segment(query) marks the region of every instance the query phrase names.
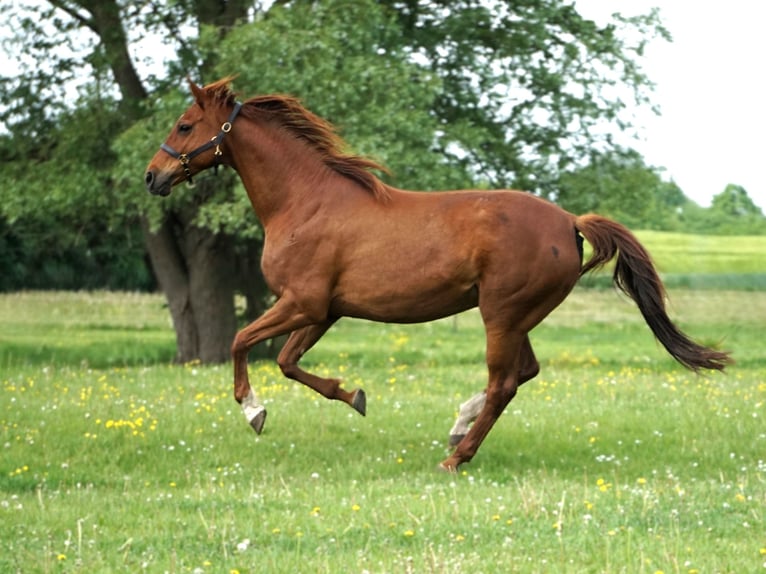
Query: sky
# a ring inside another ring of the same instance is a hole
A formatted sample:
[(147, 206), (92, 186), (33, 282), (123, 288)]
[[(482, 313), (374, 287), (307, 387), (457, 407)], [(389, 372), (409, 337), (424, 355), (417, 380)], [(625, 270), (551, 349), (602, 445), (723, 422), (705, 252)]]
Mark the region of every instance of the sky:
[(646, 73), (656, 86), (652, 99), (661, 108), (661, 117), (642, 113), (635, 122), (641, 127), (639, 140), (632, 143), (649, 165), (665, 168), (665, 177), (677, 183), (686, 196), (705, 206), (730, 183), (742, 186), (754, 202), (766, 212), (766, 37), (762, 29), (766, 18), (766, 1), (742, 0), (685, 2), (680, 0), (576, 0), (577, 11), (601, 24), (616, 10), (626, 16), (647, 13), (652, 6), (659, 6), (662, 21), (673, 37), (672, 44), (658, 39), (650, 45), (643, 63)]

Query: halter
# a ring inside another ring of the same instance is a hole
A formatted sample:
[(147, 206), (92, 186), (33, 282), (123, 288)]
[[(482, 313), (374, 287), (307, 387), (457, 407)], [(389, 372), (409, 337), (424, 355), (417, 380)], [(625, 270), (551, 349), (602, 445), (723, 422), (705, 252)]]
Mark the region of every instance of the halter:
[(236, 102), (233, 109), (226, 122), (223, 123), (218, 134), (205, 143), (188, 153), (180, 153), (166, 143), (161, 144), (160, 148), (174, 158), (179, 160), (183, 168), (187, 183), (190, 187), (194, 187), (190, 166), (191, 160), (202, 153), (214, 147), (215, 149), (214, 154), (215, 158), (214, 169), (216, 174), (219, 163), (219, 159), (222, 154), (220, 146), (225, 135), (231, 131), (232, 125), (242, 106), (241, 102)]

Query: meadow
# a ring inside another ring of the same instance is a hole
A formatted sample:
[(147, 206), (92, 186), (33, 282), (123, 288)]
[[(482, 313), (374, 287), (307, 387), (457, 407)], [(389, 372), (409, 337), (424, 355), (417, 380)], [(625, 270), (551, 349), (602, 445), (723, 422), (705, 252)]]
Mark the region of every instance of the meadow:
[(422, 325), (401, 326), (342, 320), (302, 362), (314, 371), (344, 378), (347, 388), (362, 386), (369, 393), (367, 418), (283, 378), (272, 361), (252, 362), (250, 379), (270, 410), (263, 436), (255, 437), (232, 398), (231, 365), (172, 364), (174, 337), (161, 296), (148, 294), (33, 292), (0, 295), (0, 572), (236, 572), (651, 573), (758, 572), (766, 568), (766, 291), (670, 289), (670, 315), (696, 339), (731, 350), (737, 362), (725, 373), (696, 375), (675, 364), (655, 342), (633, 304), (611, 290), (578, 288), (531, 336), (543, 369), (537, 378), (523, 386), (473, 460), (454, 475), (435, 470), (447, 452), (447, 436), (459, 403), (484, 387), (483, 334), (477, 312)]

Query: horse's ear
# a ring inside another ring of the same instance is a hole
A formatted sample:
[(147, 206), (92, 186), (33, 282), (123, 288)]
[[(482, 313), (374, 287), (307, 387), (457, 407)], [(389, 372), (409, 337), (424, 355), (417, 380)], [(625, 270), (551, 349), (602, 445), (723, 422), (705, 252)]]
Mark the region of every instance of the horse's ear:
[(205, 91), (199, 86), (192, 81), (191, 78), (187, 77), (187, 81), (193, 96), (194, 96), (196, 102), (199, 107), (204, 109), (205, 97)]

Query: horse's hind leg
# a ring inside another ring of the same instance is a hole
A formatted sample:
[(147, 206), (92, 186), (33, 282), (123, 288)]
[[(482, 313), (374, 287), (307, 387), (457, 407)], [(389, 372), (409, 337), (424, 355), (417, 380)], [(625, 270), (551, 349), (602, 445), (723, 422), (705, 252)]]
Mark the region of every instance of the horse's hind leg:
[[(463, 438), (483, 408), (486, 398), (486, 389), (472, 397), (460, 405), (457, 418), (450, 432), (449, 443), (449, 447), (455, 447)], [(539, 373), (539, 364), (534, 354), (528, 335), (524, 339), (520, 353), (519, 385), (520, 385), (533, 378)]]
[(464, 402), (460, 404), (458, 414), (455, 422), (450, 431), (449, 440), (449, 446), (454, 447), (461, 441), (483, 408), (486, 401), (486, 390), (482, 390)]
[(366, 399), (364, 391), (360, 389), (350, 392), (341, 388), (339, 380), (322, 378), (302, 370), (297, 364), (300, 359), (324, 334), (335, 323), (336, 319), (331, 319), (322, 323), (314, 324), (295, 331), (289, 337), (278, 357), (277, 362), (284, 375), (309, 387), (328, 399), (339, 400), (349, 404), (362, 415), (366, 415)]
[(470, 461), (502, 412), (516, 393), (519, 382), (521, 351), (526, 336), (526, 332), (505, 331), (500, 327), (487, 325), (487, 363), (489, 375), (485, 404), (473, 425), (451, 455), (440, 464), (442, 468), (449, 471), (456, 471), (460, 464)]

